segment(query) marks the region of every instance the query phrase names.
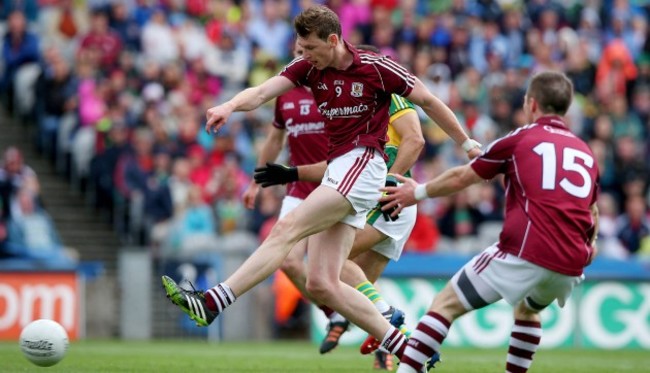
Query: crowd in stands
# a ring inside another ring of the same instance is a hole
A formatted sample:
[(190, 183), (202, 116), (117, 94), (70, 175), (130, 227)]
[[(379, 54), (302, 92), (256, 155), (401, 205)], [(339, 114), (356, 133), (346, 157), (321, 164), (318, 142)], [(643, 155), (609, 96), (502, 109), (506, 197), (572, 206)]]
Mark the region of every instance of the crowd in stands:
[[(0, 2), (2, 40), (0, 92), (7, 111), (38, 126), (37, 147), (86, 192), (92, 195), (97, 209), (110, 212), (116, 229), (133, 243), (144, 244), (164, 253), (209, 249), (215, 239), (236, 233), (262, 234), (278, 212), (283, 188), (265, 188), (254, 211), (245, 210), (240, 198), (250, 179), (258, 151), (272, 121), (272, 105), (233, 116), (225, 129), (214, 135), (203, 132), (206, 110), (242, 89), (271, 77), (289, 60), (293, 40), (292, 17), (315, 0), (87, 0), (28, 0)], [(413, 71), (435, 95), (449, 105), (472, 136), (485, 145), (523, 124), (522, 104), (527, 80), (536, 72), (554, 68), (566, 72), (575, 85), (576, 96), (567, 118), (572, 131), (587, 141), (595, 153), (601, 172), (601, 236), (599, 243), (603, 255), (618, 258), (650, 254), (649, 182), (650, 148), (650, 0), (529, 1), (511, 0), (326, 0), (341, 18), (344, 38), (355, 44), (372, 44)], [(503, 216), (502, 185), (498, 180), (476, 186), (451, 198), (423, 201), (407, 251), (429, 252), (448, 249), (475, 251), (485, 246), (480, 240), (493, 240)], [(15, 203), (27, 211), (42, 211), (36, 230), (52, 224), (41, 209), (30, 208), (29, 198), (37, 202), (38, 191), (25, 186), (33, 173), (27, 167), (16, 173), (9, 150), (0, 171), (1, 200), (0, 239), (6, 236), (5, 251), (19, 250), (13, 241), (14, 230), (25, 229), (28, 212), (18, 218), (11, 211)], [(450, 167), (467, 161), (465, 154), (422, 116), (426, 147), (414, 170), (414, 178), (424, 181)], [(16, 240), (30, 240), (31, 234), (16, 233)]]

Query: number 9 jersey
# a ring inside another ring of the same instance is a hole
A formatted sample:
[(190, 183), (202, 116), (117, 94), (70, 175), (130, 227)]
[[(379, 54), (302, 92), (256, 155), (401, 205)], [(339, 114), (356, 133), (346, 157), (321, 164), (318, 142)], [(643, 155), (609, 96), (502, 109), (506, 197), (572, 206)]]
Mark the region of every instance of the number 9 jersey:
[(506, 218), (498, 245), (501, 250), (553, 271), (572, 276), (580, 276), (592, 252), (590, 241), (595, 226), (589, 207), (597, 201), (599, 172), (597, 162), (586, 143), (570, 132), (559, 116), (543, 116), (535, 123), (524, 126), (491, 143), (482, 154), (471, 162), (471, 167), (482, 178), (488, 180), (503, 173), (506, 192)]

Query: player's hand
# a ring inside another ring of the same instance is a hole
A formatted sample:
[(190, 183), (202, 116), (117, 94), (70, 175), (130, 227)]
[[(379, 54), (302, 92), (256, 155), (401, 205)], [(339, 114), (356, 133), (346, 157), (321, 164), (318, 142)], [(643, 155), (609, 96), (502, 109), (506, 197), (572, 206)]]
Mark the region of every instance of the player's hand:
[[(398, 214), (392, 215), (397, 209), (397, 205), (385, 211), (383, 208), (387, 203), (380, 200), (379, 205), (382, 208), (381, 212), (382, 212), (385, 221), (394, 221), (399, 218)], [(397, 187), (397, 180), (393, 174), (388, 174), (385, 183), (385, 187)], [(383, 192), (383, 196), (387, 195), (387, 192)]]
[(253, 209), (255, 207), (255, 203), (257, 195), (259, 191), (260, 186), (253, 181), (251, 181), (248, 186), (243, 195), (243, 203), (245, 207), (249, 209)]
[(475, 158), (482, 154), (482, 152), (479, 148), (476, 148), (472, 149), (468, 152), (467, 153), (468, 157), (470, 160)]
[(233, 109), (229, 103), (225, 103), (211, 108), (207, 110), (206, 115), (207, 122), (206, 123), (206, 132), (210, 134), (215, 133), (225, 124), (232, 113)]
[(273, 163), (267, 162), (266, 166), (255, 168), (254, 178), (255, 182), (265, 188), (269, 186), (288, 183), (298, 181), (298, 171), (297, 167), (291, 167)]
[(413, 179), (407, 178), (401, 175), (394, 175), (397, 180), (403, 184), (393, 187), (385, 186), (379, 190), (385, 193), (380, 199), (379, 202), (384, 204), (381, 211), (392, 211), (391, 216), (397, 216), (402, 210), (405, 207), (413, 205), (417, 203), (414, 193), (415, 188), (418, 184)]
[(477, 141), (473, 139), (470, 138), (462, 145), (464, 150), (466, 151), (468, 156), (470, 160), (475, 158), (479, 156), (482, 152), (481, 149), (482, 145)]

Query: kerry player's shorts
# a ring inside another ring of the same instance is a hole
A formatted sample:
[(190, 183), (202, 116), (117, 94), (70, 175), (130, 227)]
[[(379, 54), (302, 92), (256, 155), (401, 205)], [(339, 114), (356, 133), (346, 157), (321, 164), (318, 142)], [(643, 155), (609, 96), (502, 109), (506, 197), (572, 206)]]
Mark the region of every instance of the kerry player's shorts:
[(386, 221), (377, 205), (367, 216), (367, 223), (379, 231), (388, 236), (385, 240), (374, 246), (372, 250), (386, 257), (395, 261), (399, 260), (404, 247), (414, 227), (417, 213), (417, 206), (413, 205), (405, 208), (401, 211), (397, 220), (393, 221)]
[(351, 204), (356, 214), (347, 215), (341, 222), (352, 226), (361, 230), (365, 226), (367, 213), (375, 207), (381, 195), (380, 188), (384, 186), (387, 173), (386, 165), (382, 155), (374, 149), (369, 147), (357, 147), (349, 152), (334, 159), (329, 164), (320, 184), (336, 190), (344, 196)]
[(454, 275), (451, 281), (453, 288), (467, 310), (477, 309), (497, 301), (502, 298), (515, 307), (523, 299), (529, 308), (540, 311), (557, 299), (560, 308), (564, 306), (574, 287), (583, 281), (585, 275), (575, 276), (569, 276), (552, 271), (500, 250), (495, 244), (489, 247), (481, 253), (477, 255)]

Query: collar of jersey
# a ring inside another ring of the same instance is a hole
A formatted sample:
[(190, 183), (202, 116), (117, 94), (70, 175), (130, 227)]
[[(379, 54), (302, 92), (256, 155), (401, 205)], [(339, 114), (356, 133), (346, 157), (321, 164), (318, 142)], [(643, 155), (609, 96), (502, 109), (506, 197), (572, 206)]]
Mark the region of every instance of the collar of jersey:
[(547, 125), (566, 129), (567, 127), (560, 116), (556, 115), (544, 115), (536, 120), (537, 125)]

